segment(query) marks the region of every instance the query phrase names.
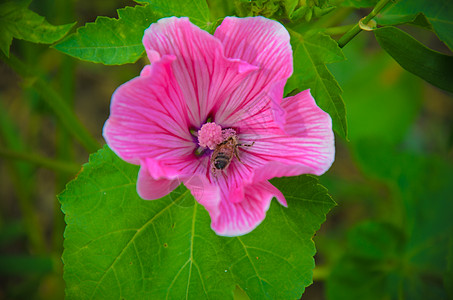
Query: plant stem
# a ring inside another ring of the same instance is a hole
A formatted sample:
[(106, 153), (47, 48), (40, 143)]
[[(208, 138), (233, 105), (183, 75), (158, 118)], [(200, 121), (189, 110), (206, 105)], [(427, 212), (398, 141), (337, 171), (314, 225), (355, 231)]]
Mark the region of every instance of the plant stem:
[(67, 163), (63, 161), (55, 160), (49, 158), (34, 154), (29, 153), (12, 151), (4, 148), (0, 147), (0, 156), (13, 159), (26, 161), (52, 170), (75, 174), (79, 171), (81, 167), (79, 165), (71, 163)]
[[(363, 30), (359, 27), (359, 23), (357, 23), (353, 28), (346, 33), (338, 40), (338, 44), (340, 48), (342, 48), (359, 33)], [(376, 5), (369, 15), (364, 18), (362, 22), (362, 23), (366, 25), (392, 0), (380, 0)]]
[(11, 53), (9, 59), (0, 50), (0, 58), (4, 61), (16, 72), (23, 77), (33, 79), (31, 82), (31, 86), (35, 89), (46, 102), (48, 106), (52, 109), (54, 113), (63, 126), (90, 152), (96, 152), (101, 146), (80, 121), (69, 106), (56, 91), (47, 84), (42, 77), (36, 76), (37, 72), (33, 71), (25, 64), (12, 54)]

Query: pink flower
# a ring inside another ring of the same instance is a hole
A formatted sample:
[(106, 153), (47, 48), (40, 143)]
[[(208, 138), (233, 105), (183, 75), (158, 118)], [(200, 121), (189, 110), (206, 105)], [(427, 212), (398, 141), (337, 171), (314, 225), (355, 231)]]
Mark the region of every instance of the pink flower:
[(112, 96), (111, 113), (105, 125), (103, 134), (108, 144), (119, 157), (130, 163), (140, 165), (137, 184), (138, 194), (145, 199), (157, 199), (163, 197), (182, 183), (189, 189), (197, 201), (207, 209), (212, 220), (211, 227), (218, 235), (231, 236), (243, 235), (253, 230), (264, 218), (274, 196), (282, 205), (287, 206), (284, 195), (267, 180), (274, 177), (293, 176), (307, 173), (321, 175), (330, 167), (334, 159), (334, 138), (329, 115), (318, 107), (308, 90), (283, 100), (283, 88), (292, 71), (292, 52), (287, 31), (280, 23), (261, 17), (240, 18), (226, 17), (213, 36), (190, 23), (188, 19), (171, 17), (159, 20), (145, 31), (143, 42), (151, 64), (144, 67), (140, 75), (119, 87)]

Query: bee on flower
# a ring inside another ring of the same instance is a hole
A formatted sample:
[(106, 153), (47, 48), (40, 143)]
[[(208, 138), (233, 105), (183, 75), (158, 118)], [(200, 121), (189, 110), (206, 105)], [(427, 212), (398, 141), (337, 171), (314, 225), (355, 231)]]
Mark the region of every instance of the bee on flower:
[(334, 159), (334, 139), (330, 116), (319, 108), (308, 90), (283, 99), (283, 87), (293, 71), (292, 53), (289, 34), (280, 23), (261, 17), (237, 18), (228, 16), (212, 35), (192, 24), (188, 18), (163, 18), (145, 30), (143, 41), (150, 64), (144, 67), (140, 75), (120, 86), (112, 96), (110, 116), (104, 127), (103, 135), (111, 149), (125, 161), (140, 166), (137, 183), (138, 194), (144, 199), (158, 199), (166, 195), (182, 183), (190, 190), (194, 197), (210, 213), (212, 229), (219, 235), (228, 236), (242, 235), (251, 231), (262, 222), (274, 196), (282, 205), (287, 206), (284, 195), (267, 180), (275, 177), (294, 176), (306, 173), (320, 175), (329, 169)]

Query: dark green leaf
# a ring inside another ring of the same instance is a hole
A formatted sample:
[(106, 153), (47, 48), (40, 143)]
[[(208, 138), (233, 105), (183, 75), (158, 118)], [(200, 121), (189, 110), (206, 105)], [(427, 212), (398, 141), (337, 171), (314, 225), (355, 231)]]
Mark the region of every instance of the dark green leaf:
[(333, 122), (333, 127), (340, 136), (347, 139), (347, 128), (345, 106), (341, 96), (342, 90), (335, 79), (325, 65), (344, 60), (344, 55), (336, 42), (328, 36), (320, 33), (303, 36), (298, 33), (291, 30), (291, 44), (293, 49), (294, 65), (294, 70), (293, 74), (289, 79), (285, 88), (287, 93), (295, 89), (303, 90), (311, 88), (311, 92), (317, 103), (323, 110), (330, 114)]
[(141, 3), (148, 3), (154, 12), (157, 12), (161, 14), (165, 17), (175, 16), (177, 17), (181, 17), (185, 16), (190, 18), (191, 22), (203, 29), (207, 29), (211, 24), (210, 17), (210, 12), (206, 0), (195, 0), (179, 1), (157, 0), (135, 0), (136, 2)]
[(393, 25), (416, 21), (416, 19), (422, 12), (431, 25), (441, 40), (452, 50), (453, 50), (453, 26), (452, 15), (453, 17), (453, 1), (449, 0), (437, 0), (433, 1), (417, 0), (401, 0), (384, 10), (378, 19), (378, 23), (382, 25)]
[(373, 31), (381, 47), (391, 55), (403, 68), (442, 89), (453, 92), (453, 57), (445, 55), (427, 48), (412, 37), (406, 33), (394, 27), (384, 27)]
[(103, 17), (98, 17), (94, 23), (88, 23), (83, 27), (78, 28), (77, 32), (69, 36), (55, 46), (56, 49), (64, 53), (83, 60), (110, 65), (116, 65), (134, 62), (140, 58), (144, 51), (142, 40), (145, 29), (149, 27), (151, 23), (155, 22), (160, 16), (152, 11), (148, 6), (138, 6), (132, 7), (128, 7), (118, 10), (118, 19)]
[(65, 235), (63, 260), (65, 265), (66, 294), (68, 299), (100, 298), (105, 299), (119, 298), (130, 299), (190, 299), (232, 299), (235, 287), (239, 286), (252, 299), (275, 298), (299, 298), (305, 287), (311, 283), (315, 249), (312, 239), (313, 234), (325, 220), (325, 216), (334, 204), (324, 188), (318, 184), (315, 178), (307, 176), (277, 179), (272, 182), (286, 195), (289, 208), (284, 208), (273, 201), (264, 222), (250, 234), (234, 238), (219, 237), (210, 229), (210, 218), (204, 208), (195, 201), (188, 190), (182, 185), (161, 200), (147, 201), (138, 198), (135, 183), (139, 167), (124, 163), (107, 147), (90, 157), (90, 162), (84, 166), (77, 179), (69, 184), (66, 190), (60, 197), (67, 225)]
[(59, 40), (68, 33), (75, 23), (58, 26), (53, 26), (46, 21), (44, 17), (40, 16), (27, 8), (30, 1), (9, 1), (0, 4), (0, 49), (5, 55), (9, 57), (9, 49), (13, 38), (21, 39), (35, 43), (41, 43), (48, 44)]

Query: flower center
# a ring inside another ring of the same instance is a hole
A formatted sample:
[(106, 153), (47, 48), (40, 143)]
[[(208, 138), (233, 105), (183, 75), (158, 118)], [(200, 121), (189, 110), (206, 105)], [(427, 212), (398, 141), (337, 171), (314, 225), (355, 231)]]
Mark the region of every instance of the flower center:
[(210, 148), (208, 149), (214, 150), (217, 145), (221, 143), (222, 143), (223, 139), (222, 132), (222, 127), (216, 124), (216, 123), (208, 122), (210, 123), (205, 123), (198, 131), (198, 142), (200, 146)]
[(220, 144), (228, 139), (233, 136), (236, 136), (236, 131), (230, 128), (224, 129), (218, 124), (212, 122), (208, 122), (203, 125), (197, 133), (198, 141), (199, 146), (213, 150)]

